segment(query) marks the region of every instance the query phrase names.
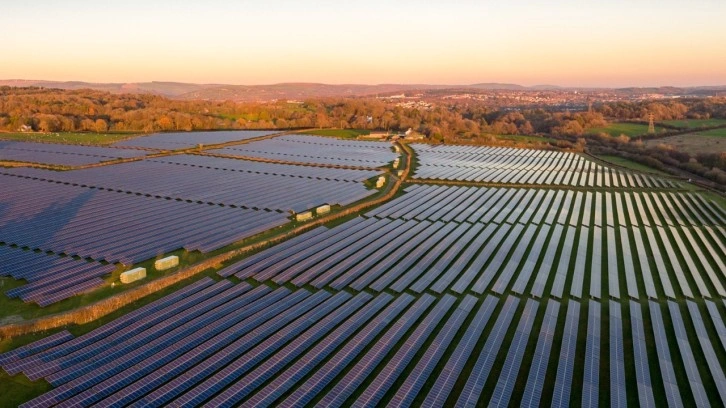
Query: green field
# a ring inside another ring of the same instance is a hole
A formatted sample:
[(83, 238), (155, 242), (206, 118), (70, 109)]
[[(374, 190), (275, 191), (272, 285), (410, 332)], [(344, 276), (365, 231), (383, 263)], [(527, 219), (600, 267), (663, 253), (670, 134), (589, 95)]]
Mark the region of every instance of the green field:
[[(593, 128), (586, 131), (587, 134), (595, 134), (604, 133), (616, 137), (624, 134), (630, 137), (648, 134), (648, 125), (634, 123), (616, 122), (618, 123), (613, 123), (605, 127)], [(661, 127), (656, 126), (656, 133), (660, 133), (665, 130)]]
[(694, 133), (694, 135), (707, 136), (714, 137), (712, 136), (722, 137), (726, 137), (726, 128), (717, 128), (719, 129), (715, 129), (704, 131), (700, 131), (696, 133)]
[(680, 128), (689, 129), (695, 129), (703, 127), (711, 127), (715, 126), (726, 125), (726, 119), (692, 119), (688, 120), (671, 120), (658, 122), (663, 124)]
[(91, 133), (71, 132), (69, 133), (0, 133), (0, 140), (8, 140), (32, 142), (41, 142), (80, 145), (99, 145), (97, 146), (109, 145), (122, 140), (130, 139), (140, 134), (138, 133)]
[(492, 135), (500, 140), (512, 141), (518, 143), (537, 144), (546, 144), (554, 141), (554, 139), (538, 136), (516, 135)]
[(304, 131), (305, 134), (313, 135), (334, 137), (345, 138), (357, 138), (358, 136), (370, 134), (370, 131), (361, 129), (316, 129), (318, 130)]
[(601, 155), (597, 157), (603, 160), (620, 166), (639, 171), (663, 175), (667, 175), (667, 173), (640, 163), (619, 156), (607, 155)]

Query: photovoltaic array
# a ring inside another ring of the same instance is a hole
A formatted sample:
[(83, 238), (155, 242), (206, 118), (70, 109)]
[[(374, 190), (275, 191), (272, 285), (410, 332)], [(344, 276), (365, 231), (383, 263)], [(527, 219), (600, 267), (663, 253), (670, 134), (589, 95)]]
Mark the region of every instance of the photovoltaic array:
[(394, 160), (397, 156), (391, 149), (391, 143), (344, 140), (316, 136), (298, 135), (289, 135), (248, 143), (243, 145), (227, 147), (208, 151), (213, 154), (250, 157), (301, 163), (310, 163), (374, 168), (384, 166)]
[(275, 212), (248, 210), (196, 204), (64, 185), (4, 176), (0, 176), (8, 190), (0, 192), (0, 202), (4, 209), (0, 217), (0, 241), (24, 247), (85, 258), (130, 264), (145, 260), (181, 248), (206, 252), (287, 222), (286, 215)]
[(609, 168), (587, 160), (575, 153), (498, 147), (489, 147), (413, 144), (417, 153), (419, 162), (414, 174), (414, 178), (439, 180), (534, 185), (561, 185), (583, 187), (606, 187), (621, 188), (644, 187), (666, 188), (677, 187), (677, 183), (648, 175)]
[[(105, 190), (194, 202), (242, 208), (300, 212), (324, 204), (347, 205), (376, 193), (375, 189), (367, 189), (361, 180), (376, 176), (379, 172), (336, 169), (326, 169), (278, 164), (252, 164), (246, 168), (265, 171), (229, 171), (224, 168), (201, 166), (209, 160), (220, 166), (219, 160), (228, 161), (223, 165), (234, 166), (238, 160), (195, 156), (173, 156), (171, 163), (164, 160), (149, 160), (64, 172), (24, 168), (4, 170), (2, 174)], [(180, 165), (181, 161), (197, 163), (194, 165)]]
[(115, 265), (104, 265), (97, 262), (89, 262), (68, 257), (50, 256), (42, 252), (28, 251), (6, 246), (0, 246), (0, 276), (8, 276), (18, 279), (26, 280), (29, 284), (6, 291), (6, 295), (12, 298), (19, 298), (26, 302), (34, 302), (41, 306), (45, 306), (101, 286), (105, 283), (102, 278), (114, 271)]
[(169, 133), (162, 133), (139, 137), (115, 143), (114, 146), (140, 148), (155, 150), (175, 150), (192, 148), (201, 145), (213, 145), (246, 140), (271, 135), (277, 132), (272, 131), (215, 131), (213, 132), (191, 132)]
[[(601, 167), (577, 155), (516, 149), (418, 146), (420, 167), (477, 167), (470, 163), (498, 163), (500, 176), (483, 175), (479, 180), (504, 186), (472, 186), (436, 184), (407, 184), (399, 196), (339, 225), (323, 226), (220, 267), (215, 278), (206, 277), (79, 336), (63, 331), (0, 355), (0, 365), (8, 374), (49, 381), (53, 389), (25, 403), (23, 407), (48, 406), (357, 406), (432, 407), (455, 406), (717, 406), (726, 404), (726, 324), (726, 213), (717, 203), (670, 180)], [(371, 172), (249, 162), (190, 155), (153, 158), (152, 165), (223, 173), (359, 184)], [(245, 209), (150, 197), (39, 180), (23, 170), (7, 181), (191, 206), (239, 211)], [(7, 207), (0, 214), (25, 221), (34, 209)], [(256, 142), (269, 146), (260, 157), (280, 157), (274, 138)], [(293, 136), (279, 144), (316, 144), (317, 138)], [(467, 180), (474, 172), (462, 178), (451, 172), (449, 180)], [(329, 145), (350, 143), (325, 139)], [(62, 202), (52, 212), (64, 213)], [(56, 235), (42, 240), (55, 243)]]
[(0, 140), (0, 160), (69, 166), (79, 166), (121, 159), (141, 157), (147, 154), (147, 152), (131, 149), (89, 146), (78, 146), (58, 144), (5, 141)]

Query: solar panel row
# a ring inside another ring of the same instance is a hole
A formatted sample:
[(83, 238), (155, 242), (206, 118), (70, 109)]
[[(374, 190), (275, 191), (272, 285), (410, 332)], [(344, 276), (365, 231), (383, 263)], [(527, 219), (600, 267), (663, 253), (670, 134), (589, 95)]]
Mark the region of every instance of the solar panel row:
[(415, 172), (415, 177), (423, 179), (453, 180), (516, 184), (543, 185), (561, 185), (599, 187), (652, 187), (665, 188), (676, 187), (676, 184), (668, 180), (611, 169), (586, 160), (582, 157), (573, 153), (507, 148), (450, 146), (434, 146), (414, 144), (417, 155), (418, 166)]
[(139, 150), (90, 146), (68, 145), (60, 144), (5, 141), (0, 140), (0, 160), (68, 166), (79, 166), (120, 159), (142, 157), (147, 153)]
[(207, 145), (211, 145), (245, 140), (270, 135), (276, 133), (269, 131), (216, 131), (212, 132), (194, 132), (166, 133), (154, 134), (114, 143), (115, 146), (145, 148), (149, 149), (166, 150), (176, 150), (196, 147), (200, 144)]
[(677, 303), (668, 300), (668, 307), (676, 339), (680, 353), (685, 369), (688, 382), (690, 386), (695, 401), (698, 406), (710, 406), (709, 400), (700, 375), (693, 351), (689, 342), (685, 325)]
[(26, 302), (34, 302), (43, 307), (103, 285), (105, 281), (99, 278), (109, 275), (116, 269), (116, 265), (104, 265), (100, 263), (48, 254), (41, 252), (30, 251), (8, 246), (0, 246), (0, 276), (8, 276), (30, 282), (25, 285), (8, 290), (5, 294), (11, 298), (19, 298)]
[[(367, 189), (360, 181), (376, 176), (379, 172), (335, 169), (322, 169), (330, 178), (308, 177), (303, 175), (315, 173), (305, 169), (315, 169), (311, 167), (270, 164), (265, 166), (275, 166), (274, 173), (220, 170), (213, 168), (178, 165), (164, 161), (146, 160), (107, 166), (63, 172), (26, 168), (11, 169), (2, 173), (31, 179), (118, 192), (137, 194), (191, 202), (247, 208), (300, 212), (324, 204), (347, 205), (374, 194), (376, 190)], [(349, 177), (355, 180), (337, 180)], [(195, 156), (172, 156), (182, 158)], [(231, 159), (217, 159), (237, 162)], [(203, 160), (208, 157), (196, 156)]]
[(576, 301), (569, 301), (563, 333), (559, 356), (555, 383), (552, 395), (552, 407), (569, 407), (570, 403), (575, 361), (577, 359), (576, 348), (580, 315), (580, 303)]
[(515, 384), (522, 362), (527, 344), (537, 313), (539, 303), (533, 299), (529, 299), (526, 304), (524, 310), (520, 316), (518, 325), (511, 343), (496, 385), (491, 398), (489, 402), (489, 406), (496, 407), (504, 407), (510, 405), (510, 401)]
[(456, 403), (456, 407), (468, 407), (477, 405), (483, 391), (486, 382), (488, 378), (501, 345), (516, 311), (519, 303), (519, 299), (515, 297), (510, 296), (505, 299), (504, 305), (477, 359)]
[(584, 367), (582, 389), (582, 397), (581, 402), (582, 406), (594, 407), (598, 405), (599, 397), (599, 375), (600, 367), (601, 331), (601, 303), (590, 300), (588, 306), (588, 319), (587, 326), (586, 347), (584, 357)]
[(611, 407), (627, 407), (627, 402), (625, 379), (625, 354), (623, 340), (623, 321), (621, 307), (620, 303), (610, 300), (609, 305), (609, 356), (610, 378), (610, 390), (609, 394)]
[[(418, 300), (407, 294), (400, 295), (317, 291), (278, 289), (206, 278), (78, 338), (65, 331), (0, 356), (0, 364), (6, 371), (48, 380), (56, 388), (22, 406), (72, 406), (98, 404), (104, 406), (245, 406), (354, 405), (369, 406), (386, 402), (393, 406), (443, 406), (454, 397), (458, 405), (510, 405), (515, 384), (525, 384), (520, 403), (525, 406), (540, 405), (546, 376), (556, 373), (551, 406), (569, 406), (577, 355), (577, 337), (581, 330), (585, 335), (582, 402), (590, 407), (599, 400), (601, 302), (589, 301), (587, 326), (579, 329), (580, 303), (570, 300), (562, 327), (558, 328), (559, 303), (550, 299), (543, 314), (536, 346), (528, 358), (526, 352), (540, 303), (531, 298), (523, 305), (517, 297), (486, 296), (482, 301), (468, 294), (459, 301), (452, 295), (422, 295)], [(649, 302), (658, 361), (647, 361), (645, 325), (639, 302), (629, 301), (630, 333), (624, 331), (622, 304), (609, 300), (609, 399), (613, 405), (626, 404), (625, 361), (632, 358), (635, 368), (638, 400), (642, 406), (655, 406), (649, 364), (658, 364), (670, 406), (682, 404), (666, 337), (674, 335), (697, 403), (711, 402), (705, 391), (678, 304), (668, 301), (674, 331), (668, 334), (657, 302)], [(686, 302), (695, 335), (718, 391), (725, 383), (717, 355), (696, 302)], [(726, 340), (726, 330), (715, 302), (705, 302), (720, 340)], [(550, 355), (556, 332), (562, 331), (562, 341), (555, 364), (549, 368)], [(463, 383), (461, 394), (451, 396), (456, 381)], [(421, 395), (427, 382), (432, 382), (425, 398)], [(477, 360), (472, 358), (478, 342), (480, 349)], [(504, 362), (501, 367), (493, 367), (495, 360)], [(484, 391), (484, 384), (492, 384), (491, 391)]]
[[(317, 288), (328, 286), (337, 289), (348, 287), (358, 290), (369, 288), (379, 292), (388, 289), (400, 292), (409, 289), (419, 293), (429, 289), (437, 293), (450, 289), (457, 293), (471, 291), (481, 294), (488, 290), (501, 294), (508, 290), (521, 294), (529, 293), (536, 297), (548, 295), (562, 297), (568, 278), (572, 275), (570, 294), (581, 299), (586, 276), (589, 275), (589, 295), (597, 299), (603, 295), (602, 285), (607, 284), (609, 297), (620, 298), (620, 282), (624, 281), (629, 296), (637, 300), (640, 295), (636, 274), (642, 274), (648, 298), (658, 298), (657, 285), (651, 274), (651, 262), (655, 263), (663, 290), (667, 297), (675, 296), (664, 259), (649, 257), (647, 250), (660, 255), (660, 244), (649, 227), (642, 226), (652, 243), (646, 246), (638, 240), (638, 252), (632, 252), (629, 233), (643, 237), (638, 227), (592, 226), (597, 217), (589, 217), (591, 224), (579, 228), (567, 224), (567, 234), (563, 225), (556, 222), (536, 224), (510, 220), (500, 212), (487, 224), (449, 221), (437, 216), (435, 222), (395, 216), (409, 213), (432, 202), (431, 196), (456, 197), (488, 197), (504, 204), (498, 209), (527, 207), (521, 203), (529, 200), (551, 204), (555, 214), (560, 212), (558, 195), (567, 203), (566, 194), (552, 194), (552, 201), (542, 190), (542, 200), (537, 200), (537, 193), (527, 194), (525, 190), (472, 188), (415, 185), (407, 188), (407, 194), (361, 217), (330, 230), (317, 229), (279, 246), (271, 248), (219, 271), (224, 276), (235, 274), (242, 279), (252, 277), (259, 281), (271, 279), (278, 284), (290, 282), (299, 287), (310, 284)], [(688, 229), (698, 232), (681, 243), (683, 250), (696, 251), (705, 256), (693, 259), (687, 268), (691, 275), (700, 274), (701, 263), (710, 267), (724, 263), (716, 252), (707, 257), (697, 247), (714, 242), (706, 234), (706, 227), (693, 226)], [(672, 259), (672, 264), (684, 292), (689, 293), (689, 284), (677, 259)], [(671, 239), (663, 229), (664, 253), (672, 253)], [(720, 277), (712, 273), (709, 278), (716, 288), (720, 287)], [(607, 272), (604, 277), (600, 270), (607, 259)], [(608, 194), (598, 193), (591, 196), (603, 200)], [(459, 208), (455, 212), (472, 212), (467, 208)], [(493, 190), (507, 190), (501, 194), (489, 193)], [(527, 210), (520, 211), (521, 217), (527, 217)]]
[(359, 182), (364, 181), (379, 174), (376, 170), (358, 170), (312, 166), (290, 165), (271, 163), (240, 160), (201, 155), (183, 154), (147, 159), (149, 161), (172, 164), (188, 167), (257, 174), (285, 176), (308, 179), (321, 179), (325, 180)]
[(412, 405), (414, 400), (419, 394), (423, 388), (425, 383), (433, 371), (465, 320), (477, 303), (477, 298), (468, 294), (459, 304), (440, 331), (429, 347), (392, 398), (388, 405), (398, 407), (408, 407)]
[(630, 300), (629, 304), (633, 350), (637, 384), (637, 393), (640, 405), (643, 407), (656, 407), (654, 398), (648, 359), (648, 352), (645, 334), (645, 324), (643, 317), (641, 306), (638, 302)]
[[(550, 299), (547, 304), (547, 307), (542, 321), (535, 351), (530, 366), (525, 389), (522, 395), (521, 406), (540, 406), (540, 403), (543, 391), (552, 345), (556, 331), (557, 322), (560, 305), (557, 301)], [(561, 359), (560, 364), (565, 363)]]
[(116, 263), (131, 264), (182, 248), (207, 252), (289, 222), (284, 213), (271, 212), (202, 205), (77, 187), (0, 175), (4, 188), (0, 193), (0, 204), (5, 208), (0, 215), (0, 241), (34, 249)]
[(207, 153), (234, 156), (260, 158), (290, 162), (363, 167), (379, 167), (384, 166), (396, 159), (397, 155), (392, 151), (390, 142), (356, 141), (304, 135), (286, 135), (240, 145), (211, 150)]

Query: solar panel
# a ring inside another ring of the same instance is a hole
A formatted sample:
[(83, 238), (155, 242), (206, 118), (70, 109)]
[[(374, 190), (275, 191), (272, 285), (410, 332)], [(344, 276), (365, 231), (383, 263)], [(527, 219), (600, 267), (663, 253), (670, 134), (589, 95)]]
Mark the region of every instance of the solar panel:
[(600, 340), (601, 308), (600, 303), (590, 300), (588, 308), (588, 321), (586, 341), (586, 348), (584, 356), (584, 368), (582, 390), (582, 406), (597, 406), (599, 399), (599, 378), (601, 338)]
[[(618, 273), (619, 269), (617, 261), (620, 257), (617, 248), (617, 242), (615, 236), (615, 229), (609, 225), (604, 228), (606, 231), (607, 242), (606, 246), (607, 250), (605, 257), (608, 267), (608, 273), (607, 277), (609, 288), (609, 295), (619, 300), (620, 296), (619, 279)], [(593, 253), (594, 258), (598, 252), (597, 248), (594, 248)]]
[[(415, 299), (411, 296), (403, 293), (397, 297), (393, 303), (361, 330), (322, 366), (317, 369), (304, 383), (298, 386), (280, 405), (286, 406), (304, 405), (310, 402), (343, 370), (351, 363), (376, 336), (380, 333)], [(397, 322), (417, 316), (423, 313), (419, 306), (407, 311)]]
[[(333, 405), (338, 406), (346, 401), (351, 395), (362, 383), (365, 379), (378, 365), (393, 347), (423, 314), (428, 307), (434, 302), (435, 298), (427, 294), (423, 294), (406, 313), (403, 317), (394, 322), (392, 326), (384, 335), (346, 374), (343, 378), (338, 381), (319, 403), (322, 406), (329, 406)], [(432, 316), (441, 316), (436, 314)]]
[(213, 132), (191, 132), (169, 133), (152, 134), (147, 136), (139, 137), (115, 143), (114, 146), (124, 146), (157, 149), (173, 150), (196, 147), (200, 144), (209, 145), (245, 140), (274, 134), (274, 131), (215, 131)]
[(377, 374), (373, 380), (358, 398), (353, 405), (360, 407), (372, 406), (378, 404), (385, 394), (398, 378), (409, 363), (450, 309), (456, 300), (454, 296), (448, 295), (444, 295), (437, 303), (406, 340), (404, 344), (397, 351)]
[(524, 355), (527, 344), (537, 312), (538, 306), (538, 302), (532, 299), (528, 299), (523, 312), (521, 316), (506, 358), (488, 406), (497, 407), (508, 406), (510, 402), (511, 397)]
[(649, 368), (648, 355), (645, 333), (645, 325), (640, 304), (632, 300), (629, 303), (634, 355), (634, 360), (637, 384), (637, 393), (640, 405), (643, 407), (656, 407), (655, 403)]
[(592, 254), (590, 272), (590, 296), (597, 299), (601, 298), (602, 286), (601, 276), (602, 260), (602, 245), (603, 233), (602, 228), (596, 226), (592, 228), (593, 235)]
[(699, 343), (704, 354), (709, 371), (714, 382), (722, 403), (726, 404), (726, 378), (720, 364), (714, 348), (710, 339), (697, 304), (691, 301), (687, 301), (686, 304), (694, 326)]
[[(216, 406), (237, 404), (254, 390), (265, 379), (272, 375), (270, 371), (280, 368), (287, 362), (292, 361), (293, 357), (304, 350), (325, 335), (330, 330), (356, 311), (371, 299), (372, 295), (361, 293), (354, 297), (349, 294), (342, 296), (341, 292), (271, 336), (227, 366), (198, 385), (187, 394), (194, 393), (195, 388), (202, 391), (196, 401), (200, 401), (207, 396), (212, 396), (215, 390), (225, 389), (213, 398), (208, 403)], [(252, 367), (266, 358), (265, 362), (252, 371)]]
[(424, 354), (392, 398), (388, 405), (398, 407), (407, 407), (411, 405), (414, 399), (421, 391), (425, 383), (433, 371), (449, 345), (460, 328), (464, 321), (471, 312), (477, 302), (477, 298), (467, 294), (454, 311)]
[(355, 141), (305, 135), (286, 135), (207, 151), (207, 153), (233, 156), (262, 158), (292, 162), (369, 167), (378, 167), (383, 166), (394, 160), (397, 156), (391, 149), (391, 144), (386, 142), (366, 141)]
[[(554, 262), (562, 235), (563, 229), (563, 225), (556, 224), (553, 229), (544, 257), (538, 271), (530, 292), (534, 297), (542, 297), (547, 282), (551, 273), (554, 268)], [(566, 261), (569, 266), (569, 252), (572, 249), (571, 242), (569, 248), (567, 248), (568, 244), (567, 240), (573, 237), (566, 237), (564, 247), (561, 253), (561, 258), (560, 263), (564, 264)], [(566, 277), (566, 269), (563, 269), (563, 276), (556, 274), (554, 286), (558, 286), (559, 294), (557, 297), (561, 297), (562, 286)], [(557, 273), (560, 272), (558, 267)]]
[(580, 308), (580, 303), (575, 301), (569, 301), (564, 328), (562, 335), (562, 342), (558, 362), (556, 379), (552, 395), (552, 407), (570, 407), (570, 402), (571, 386), (573, 378), (574, 364), (577, 357), (575, 353), (576, 349)]
[(550, 299), (542, 322), (536, 347), (530, 367), (525, 389), (522, 395), (521, 406), (540, 406), (540, 400), (542, 395), (552, 344), (556, 329), (560, 303)]
[[(545, 247), (545, 242), (548, 237), (550, 229), (550, 225), (544, 224), (539, 230), (525, 262), (520, 271), (515, 282), (512, 287), (512, 291), (519, 294), (523, 294), (539, 259), (540, 253)], [(548, 246), (556, 248), (558, 243), (556, 240), (554, 243), (551, 239)], [(524, 241), (524, 238), (520, 243), (520, 247)]]
[(287, 216), (282, 213), (213, 206), (147, 197), (6, 176), (0, 176), (6, 189), (0, 195), (0, 204), (9, 205), (12, 210), (5, 212), (0, 220), (0, 241), (38, 249), (116, 263), (131, 264), (152, 258), (161, 253), (168, 253), (183, 247), (204, 252), (224, 246), (288, 222)]
[(610, 401), (612, 407), (627, 407), (627, 402), (625, 380), (625, 363), (623, 339), (623, 328), (621, 307), (619, 303), (609, 300), (609, 345), (610, 387)]
[[(328, 335), (324, 337), (314, 346), (305, 351), (305, 354), (247, 400), (246, 404), (256, 406), (267, 406), (272, 404), (295, 385), (305, 374), (310, 372), (321, 362), (360, 328), (369, 321), (384, 307), (390, 303), (393, 297), (384, 293), (375, 297), (353, 316), (348, 319)], [(283, 357), (267, 362), (256, 370), (260, 376), (267, 376), (273, 371), (280, 368), (279, 364), (291, 357), (286, 353)], [(244, 384), (249, 382), (242, 380), (238, 384)]]
[(506, 298), (504, 305), (491, 332), (487, 338), (486, 342), (461, 392), (456, 405), (459, 406), (471, 406), (476, 405), (479, 400), (485, 384), (495, 360), (504, 337), (506, 334), (515, 312), (519, 303), (519, 299), (510, 296)]
[(681, 395), (679, 390), (666, 334), (665, 326), (659, 304), (653, 301), (649, 301), (649, 305), (651, 320), (653, 327), (655, 341), (658, 357), (658, 362), (666, 396), (669, 406), (683, 406)]
[(122, 159), (142, 157), (148, 153), (140, 150), (93, 146), (70, 145), (47, 143), (36, 143), (13, 141), (0, 141), (0, 160), (28, 163), (35, 163), (66, 166), (80, 166)]
[[(112, 191), (145, 195), (185, 201), (240, 207), (248, 209), (260, 209), (301, 212), (323, 204), (346, 205), (376, 193), (364, 187), (363, 181), (379, 175), (379, 171), (363, 171), (340, 169), (324, 169), (325, 173), (308, 170), (317, 167), (265, 163), (266, 167), (249, 166), (246, 171), (238, 166), (239, 172), (221, 168), (182, 164), (158, 160), (145, 160), (64, 172), (35, 169), (17, 169), (6, 173), (35, 178), (51, 182), (59, 182)], [(204, 157), (200, 156), (178, 156), (183, 160), (187, 157)], [(242, 161), (225, 159), (234, 162)]]
[(698, 365), (695, 360), (693, 352), (689, 343), (685, 326), (678, 305), (672, 301), (668, 301), (668, 306), (678, 346), (685, 368), (687, 378), (696, 403), (700, 406), (710, 406), (708, 398), (698, 370)]

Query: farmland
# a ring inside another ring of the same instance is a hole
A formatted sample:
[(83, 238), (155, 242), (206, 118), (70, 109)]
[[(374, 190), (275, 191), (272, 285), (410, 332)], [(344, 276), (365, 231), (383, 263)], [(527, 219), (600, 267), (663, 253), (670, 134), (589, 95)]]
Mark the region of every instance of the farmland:
[(726, 150), (726, 129), (721, 128), (710, 130), (697, 132), (648, 140), (645, 142), (647, 146), (655, 146), (664, 145), (669, 146), (674, 149), (694, 155), (701, 154), (709, 154)]
[[(48, 336), (37, 336), (0, 354), (0, 367), (19, 384), (38, 381), (15, 398), (25, 406), (168, 406), (330, 406), (617, 405), (666, 406), (723, 405), (726, 401), (726, 327), (726, 210), (709, 196), (662, 175), (614, 169), (569, 152), (487, 147), (411, 145), (402, 151), (415, 154), (415, 166), (393, 199), (341, 220), (312, 228), (276, 245), (237, 256), (147, 302), (88, 325), (57, 330)], [(21, 168), (2, 171), (1, 179), (28, 195), (5, 193), (6, 208), (0, 219), (7, 256), (54, 257), (28, 248), (76, 256), (66, 268), (92, 268), (77, 275), (80, 283), (109, 273), (93, 262), (131, 264), (181, 248), (206, 253), (290, 222), (286, 217), (333, 201), (342, 208), (375, 195), (363, 182), (380, 174), (397, 156), (389, 144), (306, 136), (279, 136), (257, 140), (253, 140), (197, 152), (65, 172)], [(136, 221), (123, 208), (148, 207), (139, 225), (159, 220), (158, 227), (135, 233), (111, 222), (98, 231), (84, 220), (109, 211), (106, 203), (113, 203), (125, 225)], [(19, 294), (34, 302), (58, 281), (19, 272), (14, 277), (40, 283)], [(169, 149), (173, 142), (158, 135), (140, 147), (147, 149)], [(32, 230), (34, 218), (68, 233)], [(18, 206), (32, 197), (40, 197), (29, 209)], [(88, 241), (75, 241), (78, 231), (90, 233)], [(105, 230), (131, 237), (120, 241)], [(179, 225), (167, 235), (161, 225)]]
[(140, 134), (133, 132), (97, 133), (89, 132), (58, 132), (44, 133), (38, 132), (24, 133), (0, 132), (0, 140), (20, 141), (50, 143), (58, 143), (76, 145), (85, 145), (102, 146), (109, 145), (124, 140), (136, 137)]
[(726, 125), (726, 120), (722, 119), (689, 119), (685, 120), (671, 120), (659, 122), (666, 125), (686, 129), (695, 129), (705, 127), (709, 127)]
[(370, 131), (358, 129), (317, 129), (306, 132), (306, 134), (321, 136), (325, 136), (343, 138), (355, 138), (362, 135), (366, 135), (370, 134)]
[[(646, 124), (621, 122), (615, 122), (617, 123), (612, 123), (605, 127), (593, 128), (587, 130), (587, 134), (594, 134), (605, 133), (611, 136), (616, 137), (622, 134), (631, 137), (648, 134), (648, 125)], [(656, 125), (656, 133), (661, 133), (665, 129)]]

